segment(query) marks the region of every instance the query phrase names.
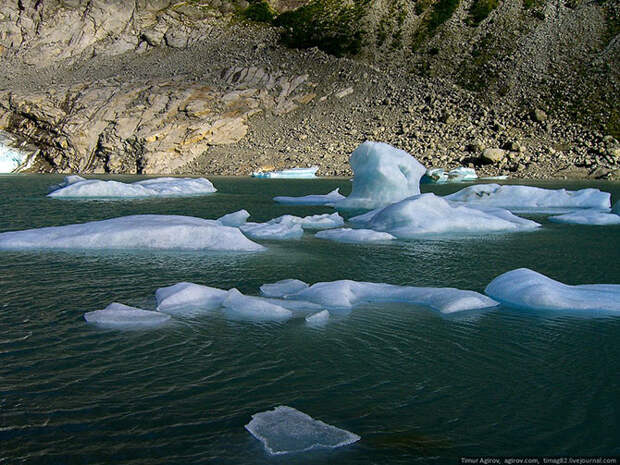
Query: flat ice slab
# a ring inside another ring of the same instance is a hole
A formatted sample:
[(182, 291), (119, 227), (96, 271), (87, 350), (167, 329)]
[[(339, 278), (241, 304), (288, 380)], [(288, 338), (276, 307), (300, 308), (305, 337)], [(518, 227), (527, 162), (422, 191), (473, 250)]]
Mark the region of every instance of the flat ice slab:
[(252, 177), (263, 178), (277, 178), (300, 179), (316, 178), (316, 173), (320, 167), (314, 166), (305, 168), (304, 167), (290, 168), (281, 170), (273, 171), (257, 171), (252, 173)]
[(187, 282), (182, 282), (171, 286), (160, 288), (156, 290), (157, 309), (162, 312), (173, 314), (194, 314), (212, 310), (220, 307), (228, 295), (228, 292), (224, 290), (196, 284)]
[(276, 196), (273, 200), (278, 203), (284, 204), (314, 206), (331, 205), (346, 198), (339, 193), (339, 189), (338, 188), (326, 194), (322, 194), (308, 195), (299, 197), (281, 196)]
[(170, 320), (170, 316), (159, 312), (144, 310), (118, 303), (112, 303), (104, 309), (85, 313), (84, 318), (89, 323), (105, 326), (114, 327), (143, 327), (156, 326), (164, 323)]
[(346, 243), (355, 243), (378, 242), (396, 239), (397, 238), (388, 233), (365, 229), (338, 228), (329, 230), (321, 231), (315, 234), (316, 238)]
[(240, 230), (249, 238), (257, 240), (291, 240), (300, 239), (303, 235), (303, 230), (302, 225), (296, 222), (284, 219), (285, 220), (271, 220), (265, 223), (257, 223), (249, 222), (240, 226)]
[(390, 205), (350, 219), (349, 221), (369, 229), (386, 232), (403, 239), (434, 234), (456, 234), (470, 233), (475, 234), (491, 232), (509, 232), (531, 230), (541, 226), (536, 222), (518, 217), (506, 210), (498, 208), (471, 208), (467, 205), (448, 201), (431, 193), (411, 197)]
[(296, 279), (285, 279), (275, 283), (267, 284), (263, 284), (260, 288), (261, 294), (268, 297), (277, 297), (281, 298), (298, 292), (309, 287), (307, 283)]
[(269, 454), (276, 455), (306, 451), (324, 448), (331, 449), (351, 444), (361, 439), (358, 435), (314, 419), (308, 415), (288, 406), (279, 406), (271, 410), (252, 415), (252, 419), (245, 427), (255, 438), (261, 441)]
[(354, 173), (352, 192), (347, 198), (334, 204), (337, 209), (369, 209), (381, 207), (420, 193), (419, 185), (421, 177), (426, 173), (426, 168), (411, 155), (386, 143), (366, 141), (356, 148), (350, 158), (350, 164)]
[(290, 310), (270, 302), (258, 297), (246, 296), (242, 294), (236, 289), (231, 289), (222, 303), (227, 316), (234, 319), (258, 321), (283, 321), (291, 318), (294, 314)]
[(300, 300), (315, 303), (329, 309), (348, 309), (367, 302), (400, 302), (427, 306), (445, 314), (468, 310), (488, 308), (499, 304), (488, 297), (474, 291), (451, 288), (436, 288), (403, 286), (380, 283), (362, 282), (347, 280), (320, 282), (292, 294), (281, 296), (286, 299)]
[(612, 212), (611, 213), (595, 209), (586, 209), (581, 211), (577, 211), (561, 215), (548, 217), (549, 221), (557, 223), (588, 225), (613, 225), (620, 224), (620, 215)]
[(202, 195), (217, 192), (211, 182), (204, 178), (180, 178), (166, 177), (150, 179), (131, 183), (126, 183), (115, 181), (106, 181), (94, 179), (85, 179), (78, 176), (70, 176), (65, 178), (65, 182), (53, 187), (59, 187), (47, 196), (57, 198), (137, 198), (191, 196)]
[(488, 184), (481, 184), (467, 187), (453, 194), (443, 197), (447, 200), (485, 206), (500, 207), (516, 211), (534, 211), (552, 208), (592, 208), (605, 209), (610, 207), (610, 194), (593, 188), (571, 191), (564, 189), (552, 190), (529, 186)]
[(224, 226), (217, 221), (185, 216), (169, 215), (135, 215), (85, 223), (0, 233), (0, 249), (153, 249), (186, 250), (239, 251), (251, 252), (264, 250), (264, 247), (249, 240), (236, 228)]
[(612, 284), (577, 285), (573, 286), (564, 284), (532, 270), (525, 268), (521, 268), (504, 273), (493, 280), (485, 289), (486, 294), (507, 305), (522, 309), (535, 310), (557, 310), (602, 311), (620, 312), (620, 285)]

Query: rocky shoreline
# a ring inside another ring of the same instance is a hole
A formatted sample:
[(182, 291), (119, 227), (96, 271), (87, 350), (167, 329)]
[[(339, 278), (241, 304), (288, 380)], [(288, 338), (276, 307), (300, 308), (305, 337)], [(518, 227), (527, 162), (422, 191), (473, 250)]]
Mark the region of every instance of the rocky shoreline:
[[(613, 137), (549, 112), (539, 106), (519, 106), (500, 100), (489, 102), (443, 78), (414, 75), (398, 66), (377, 66), (366, 61), (334, 57), (317, 49), (291, 50), (281, 45), (273, 28), (242, 22), (205, 8), (161, 6), (141, 9), (106, 5), (85, 12), (75, 29), (79, 37), (63, 47), (62, 39), (47, 37), (58, 29), (58, 10), (43, 11), (35, 2), (15, 2), (14, 11), (9, 7), (0, 26), (0, 38), (6, 39), (7, 24), (19, 25), (23, 41), (11, 48), (4, 45), (0, 70), (0, 127), (40, 148), (30, 172), (224, 175), (246, 175), (260, 167), (280, 168), (317, 165), (321, 176), (350, 176), (348, 155), (364, 140), (384, 141), (409, 152), (430, 168), (475, 167), (480, 175), (504, 175), (531, 179), (556, 178), (620, 179), (620, 145)], [(67, 23), (76, 19), (64, 10)], [(27, 32), (30, 19), (36, 32)]]

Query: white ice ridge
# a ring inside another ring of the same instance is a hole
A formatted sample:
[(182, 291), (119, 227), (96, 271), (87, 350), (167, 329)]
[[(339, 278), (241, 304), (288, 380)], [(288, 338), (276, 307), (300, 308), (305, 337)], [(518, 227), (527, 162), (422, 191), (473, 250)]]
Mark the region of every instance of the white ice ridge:
[(118, 303), (112, 303), (104, 309), (85, 313), (84, 318), (89, 323), (112, 327), (144, 327), (160, 325), (170, 320), (170, 316), (159, 312), (144, 310)]
[(339, 188), (338, 188), (326, 194), (307, 195), (299, 197), (281, 196), (274, 197), (274, 201), (278, 203), (296, 205), (316, 206), (329, 205), (333, 204), (346, 198), (339, 193)]
[(95, 179), (86, 179), (74, 175), (65, 178), (64, 182), (51, 188), (57, 188), (47, 196), (58, 198), (133, 198), (189, 196), (202, 195), (217, 192), (210, 181), (204, 178), (181, 178), (165, 177), (145, 180), (132, 183), (126, 183), (115, 181), (106, 181)]
[(224, 226), (216, 220), (208, 220), (194, 217), (171, 215), (135, 215), (85, 223), (0, 233), (0, 249), (154, 249), (187, 250), (240, 251), (249, 252), (262, 251), (264, 247), (246, 238), (238, 228)]
[(245, 209), (231, 213), (227, 214), (219, 218), (218, 217), (218, 221), (225, 226), (239, 227), (245, 224), (250, 215)]
[(314, 235), (320, 239), (325, 239), (338, 242), (351, 243), (356, 243), (375, 242), (386, 241), (395, 239), (397, 238), (388, 233), (365, 229), (338, 228), (319, 232)]
[(269, 454), (276, 455), (306, 451), (323, 448), (331, 449), (351, 444), (361, 439), (358, 435), (314, 419), (308, 415), (288, 406), (279, 406), (271, 410), (252, 415), (252, 419), (245, 427), (255, 438), (261, 441)]
[(157, 310), (161, 312), (173, 314), (179, 314), (198, 313), (202, 311), (209, 311), (220, 307), (228, 295), (228, 292), (224, 290), (187, 282), (182, 282), (171, 286), (157, 289), (156, 292)]
[(615, 225), (620, 224), (620, 214), (618, 214), (597, 209), (584, 209), (579, 211), (575, 211), (561, 215), (548, 217), (549, 221), (557, 223), (589, 225)]
[(445, 314), (468, 310), (488, 308), (499, 304), (488, 297), (474, 291), (451, 288), (436, 288), (403, 286), (380, 283), (360, 282), (348, 280), (339, 280), (341, 281), (321, 282), (292, 293), (288, 293), (288, 285), (278, 283), (261, 286), (261, 291), (267, 290), (272, 295), (276, 295), (281, 298), (311, 302), (329, 309), (348, 309), (367, 302), (400, 302), (427, 306)]
[(283, 321), (289, 319), (293, 316), (293, 312), (290, 310), (259, 297), (245, 296), (236, 289), (232, 288), (228, 293), (222, 304), (225, 309), (225, 314), (229, 317), (234, 319), (260, 321)]
[(443, 197), (451, 201), (466, 202), (475, 205), (499, 207), (517, 211), (533, 211), (551, 208), (592, 208), (605, 209), (610, 207), (610, 194), (593, 188), (571, 191), (564, 189), (552, 190), (529, 186), (513, 185), (481, 184), (467, 187), (453, 194)]
[(334, 204), (337, 209), (368, 209), (381, 207), (420, 193), (419, 183), (421, 178), (426, 172), (426, 168), (421, 164), (410, 154), (385, 143), (366, 141), (356, 148), (350, 158), (350, 164), (354, 173), (352, 192), (347, 198)]
[(567, 285), (527, 268), (520, 268), (505, 273), (495, 278), (485, 289), (486, 294), (506, 305), (529, 310), (564, 310), (620, 312), (620, 285), (612, 284)]
[(369, 229), (386, 232), (403, 239), (432, 234), (438, 234), (504, 232), (531, 230), (541, 226), (536, 222), (518, 217), (506, 210), (499, 208), (488, 208), (484, 207), (472, 208), (468, 205), (455, 202), (450, 202), (431, 193), (427, 193), (411, 197), (379, 209), (351, 218), (350, 222)]

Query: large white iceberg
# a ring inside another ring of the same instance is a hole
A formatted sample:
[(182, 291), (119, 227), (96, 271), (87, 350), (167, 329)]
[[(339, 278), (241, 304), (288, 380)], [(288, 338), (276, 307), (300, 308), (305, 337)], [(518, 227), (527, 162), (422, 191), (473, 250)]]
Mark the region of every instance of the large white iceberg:
[(319, 232), (314, 235), (320, 239), (325, 239), (337, 242), (352, 243), (361, 243), (386, 241), (395, 239), (397, 238), (388, 233), (365, 229), (338, 228)]
[[(286, 293), (286, 286), (281, 287), (281, 298), (286, 299), (300, 300), (314, 303), (332, 309), (348, 309), (367, 302), (399, 302), (422, 305), (432, 308), (444, 314), (467, 310), (487, 308), (497, 306), (497, 302), (485, 296), (474, 291), (451, 288), (438, 288), (401, 286), (382, 283), (360, 282), (348, 280), (341, 280), (329, 282), (321, 282), (292, 293)], [(277, 293), (279, 283), (275, 283), (274, 287), (269, 289), (272, 295)], [(262, 285), (261, 290), (266, 287)]]
[(553, 190), (529, 186), (513, 185), (481, 184), (467, 187), (453, 194), (443, 197), (448, 200), (458, 202), (465, 202), (474, 205), (500, 207), (515, 211), (545, 211), (551, 208), (592, 208), (605, 209), (610, 207), (610, 194), (593, 188), (584, 189), (576, 191), (569, 191), (562, 189)]
[(592, 225), (613, 225), (620, 224), (620, 214), (594, 209), (584, 209), (582, 210), (556, 216), (552, 216), (548, 218), (550, 222), (569, 224)]
[(521, 268), (504, 273), (497, 277), (486, 287), (485, 292), (494, 299), (507, 305), (523, 309), (540, 310), (574, 310), (588, 312), (604, 311), (620, 312), (620, 284), (567, 285), (527, 268)]
[(418, 195), (350, 219), (349, 221), (372, 230), (387, 232), (399, 238), (407, 239), (430, 234), (476, 233), (522, 231), (535, 229), (541, 225), (536, 222), (518, 217), (506, 210), (498, 208), (471, 208), (467, 205), (450, 202), (431, 193)]
[(225, 309), (227, 316), (237, 319), (260, 321), (283, 321), (292, 317), (294, 312), (283, 307), (267, 301), (258, 297), (246, 296), (241, 293), (236, 289), (230, 289), (222, 304)]
[(335, 203), (335, 207), (341, 209), (369, 209), (381, 207), (420, 193), (419, 182), (427, 169), (408, 153), (385, 143), (366, 141), (356, 148), (349, 159), (354, 174), (352, 192), (347, 198)]
[(187, 282), (182, 282), (171, 286), (160, 288), (156, 290), (157, 309), (161, 312), (173, 314), (193, 314), (205, 311), (209, 311), (220, 307), (228, 295), (228, 292), (224, 290), (196, 284)]
[(144, 310), (118, 303), (112, 303), (104, 309), (85, 313), (84, 318), (89, 323), (105, 326), (114, 327), (143, 327), (156, 326), (164, 323), (170, 320), (170, 316), (159, 312)]
[(252, 415), (252, 419), (245, 427), (255, 438), (261, 441), (269, 454), (276, 455), (307, 451), (315, 449), (326, 448), (330, 449), (348, 445), (358, 441), (361, 436), (314, 419), (308, 415), (288, 406), (279, 406), (271, 410)]
[(71, 176), (66, 178), (64, 183), (53, 187), (59, 187), (47, 196), (57, 198), (136, 198), (189, 196), (202, 195), (217, 192), (210, 181), (204, 178), (181, 178), (165, 177), (145, 180), (132, 183), (124, 183), (112, 180), (106, 181), (95, 179), (85, 179), (78, 176)]
[(308, 195), (299, 197), (281, 196), (277, 196), (272, 199), (276, 202), (284, 204), (297, 205), (316, 206), (331, 205), (346, 198), (339, 193), (339, 188), (338, 188), (326, 194), (322, 194)]
[(0, 249), (154, 249), (187, 250), (240, 251), (248, 252), (261, 251), (264, 247), (251, 241), (242, 234), (238, 228), (224, 226), (217, 221), (185, 216), (169, 215), (135, 215), (85, 223), (0, 233)]

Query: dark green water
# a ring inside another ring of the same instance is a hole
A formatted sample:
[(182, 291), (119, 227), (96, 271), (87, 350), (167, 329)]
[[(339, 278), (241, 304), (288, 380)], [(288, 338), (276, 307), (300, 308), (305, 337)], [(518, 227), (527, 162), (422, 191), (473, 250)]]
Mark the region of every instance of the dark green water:
[[(447, 240), (419, 240), (375, 246), (341, 244), (317, 240), (307, 233), (301, 241), (265, 243), (270, 250), (257, 254), (228, 254), (153, 252), (0, 252), (0, 464), (372, 464), (454, 463), (463, 455), (620, 455), (620, 317), (582, 318), (569, 315), (517, 311), (502, 307), (484, 312), (463, 313), (446, 318), (426, 308), (400, 305), (369, 305), (332, 318), (324, 328), (310, 328), (301, 320), (265, 324), (228, 321), (216, 314), (181, 320), (150, 331), (114, 331), (91, 327), (81, 318), (84, 312), (103, 308), (113, 301), (154, 309), (154, 290), (184, 280), (256, 295), (261, 284), (294, 277), (308, 282), (347, 279), (425, 286), (451, 286), (481, 291), (492, 278), (513, 268), (528, 267), (567, 283), (620, 283), (620, 227), (590, 227), (553, 224), (536, 215), (543, 227), (537, 232)], [(326, 193), (339, 185), (346, 196), (351, 183), (344, 179), (298, 181), (211, 178), (219, 192), (208, 197), (118, 202), (53, 200), (44, 197), (48, 186), (61, 180), (60, 176), (4, 176), (0, 178), (0, 232), (85, 221), (139, 213), (181, 214), (213, 218), (245, 207), (257, 222), (288, 213), (302, 216), (333, 211), (328, 208), (280, 206), (271, 201), (272, 196)], [(362, 441), (338, 450), (279, 457), (268, 457), (261, 445), (243, 427), (253, 414), (282, 404), (291, 406), (321, 420), (361, 435)], [(540, 183), (544, 187), (598, 187), (620, 198), (620, 183)], [(442, 195), (459, 189), (454, 186), (426, 187)]]

